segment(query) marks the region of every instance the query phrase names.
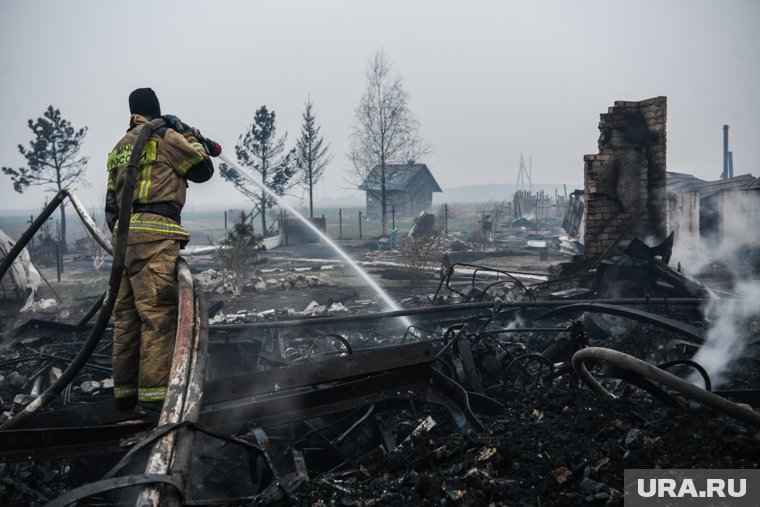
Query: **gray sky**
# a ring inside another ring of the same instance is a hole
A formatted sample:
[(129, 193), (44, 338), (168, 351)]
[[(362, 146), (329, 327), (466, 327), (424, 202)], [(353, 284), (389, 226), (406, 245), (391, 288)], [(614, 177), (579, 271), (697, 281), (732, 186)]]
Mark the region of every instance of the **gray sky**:
[[(128, 126), (128, 94), (136, 87), (150, 86), (158, 93), (164, 113), (173, 113), (223, 145), (229, 155), (260, 105), (276, 110), (279, 128), (293, 146), (299, 133), (304, 102), (312, 96), (317, 120), (336, 154), (316, 197), (322, 199), (353, 193), (344, 179), (351, 167), (345, 154), (354, 111), (364, 90), (366, 65), (379, 48), (387, 53), (411, 96), (411, 107), (434, 151), (426, 160), (442, 187), (516, 182), (520, 153), (533, 157), (534, 181), (579, 184), (583, 181), (583, 154), (597, 153), (598, 116), (617, 100), (640, 100), (659, 95), (668, 96), (668, 169), (717, 180), (722, 169), (722, 124), (729, 124), (735, 173), (760, 173), (760, 3), (755, 0), (521, 1), (366, 1), (346, 0), (256, 1), (158, 1), (4, 0), (0, 5), (0, 165), (18, 167), (25, 162), (15, 147), (32, 139), (26, 120), (39, 117), (51, 103), (76, 127), (90, 127), (83, 153), (91, 157), (86, 177), (92, 186), (79, 192), (86, 204), (100, 208), (105, 195), (107, 154)], [(246, 201), (227, 183), (215, 175), (213, 183), (190, 187), (188, 202), (191, 209), (209, 206), (224, 208)], [(38, 208), (46, 197), (40, 189), (16, 194), (7, 175), (0, 174), (0, 209)]]

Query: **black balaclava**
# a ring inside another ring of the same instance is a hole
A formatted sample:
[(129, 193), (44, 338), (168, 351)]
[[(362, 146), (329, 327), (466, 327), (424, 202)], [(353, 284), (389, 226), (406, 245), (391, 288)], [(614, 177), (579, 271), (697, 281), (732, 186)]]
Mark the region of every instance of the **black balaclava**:
[(159, 101), (154, 91), (150, 88), (138, 88), (129, 95), (130, 114), (139, 114), (153, 119), (158, 118), (161, 114)]

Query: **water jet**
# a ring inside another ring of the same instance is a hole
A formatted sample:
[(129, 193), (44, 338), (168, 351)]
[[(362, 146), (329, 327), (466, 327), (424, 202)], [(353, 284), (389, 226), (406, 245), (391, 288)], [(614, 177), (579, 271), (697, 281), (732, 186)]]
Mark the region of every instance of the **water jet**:
[[(257, 186), (264, 192), (274, 199), (280, 206), (286, 209), (295, 216), (326, 243), (348, 263), (351, 267), (375, 292), (383, 301), (390, 311), (397, 311), (401, 309), (393, 300), (361, 266), (325, 234), (288, 203), (280, 196), (261, 181), (249, 174), (248, 170), (239, 164), (233, 161), (223, 153), (219, 158), (233, 168), (243, 177), (250, 182)], [(407, 329), (412, 323), (405, 317), (401, 317), (400, 320)]]

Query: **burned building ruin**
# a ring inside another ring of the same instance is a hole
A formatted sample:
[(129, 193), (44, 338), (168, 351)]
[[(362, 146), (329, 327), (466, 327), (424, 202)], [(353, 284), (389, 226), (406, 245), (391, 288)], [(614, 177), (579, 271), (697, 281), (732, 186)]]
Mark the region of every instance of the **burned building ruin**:
[(585, 210), (585, 252), (591, 256), (599, 256), (615, 245), (625, 247), (636, 237), (659, 243), (667, 237), (667, 195), (664, 190), (666, 186), (666, 141), (667, 97), (658, 97), (638, 102), (618, 101), (600, 119), (599, 154), (584, 156)]

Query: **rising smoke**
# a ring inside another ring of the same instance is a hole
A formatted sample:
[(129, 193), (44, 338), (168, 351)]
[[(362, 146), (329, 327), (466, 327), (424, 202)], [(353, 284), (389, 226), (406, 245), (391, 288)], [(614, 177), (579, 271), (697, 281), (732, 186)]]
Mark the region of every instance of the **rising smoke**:
[[(749, 344), (760, 339), (760, 280), (753, 278), (759, 267), (753, 259), (760, 258), (760, 239), (753, 231), (752, 216), (760, 211), (760, 201), (754, 196), (745, 192), (723, 192), (720, 196), (719, 214), (715, 222), (716, 228), (708, 231), (700, 230), (699, 248), (678, 248), (678, 241), (672, 258), (682, 262), (684, 272), (694, 274), (698, 278), (707, 271), (719, 272), (724, 281), (736, 280), (734, 287), (729, 289), (736, 297), (712, 294), (703, 311), (708, 324), (708, 334), (705, 342), (693, 359), (706, 368), (715, 386), (725, 382), (734, 361), (745, 353)], [(695, 376), (694, 383), (701, 383)]]
[[(714, 387), (718, 386), (726, 381), (728, 372), (733, 362), (745, 352), (748, 344), (758, 339), (760, 319), (760, 280), (738, 282), (735, 288), (736, 298), (716, 297), (712, 296), (704, 311), (706, 318), (710, 324), (705, 343), (696, 354), (693, 359), (704, 367), (710, 375)], [(691, 380), (697, 384), (701, 383), (701, 378), (696, 376)]]
[[(757, 260), (760, 256), (760, 236), (757, 231), (760, 221), (760, 193), (756, 190), (725, 191), (702, 199), (697, 198), (697, 206), (692, 206), (690, 212), (670, 214), (674, 222), (671, 226), (676, 232), (676, 241), (673, 249), (672, 264), (681, 263), (685, 273), (697, 275), (716, 263), (734, 272), (738, 279), (745, 279), (747, 270), (760, 270)], [(668, 205), (681, 209), (672, 198)]]

